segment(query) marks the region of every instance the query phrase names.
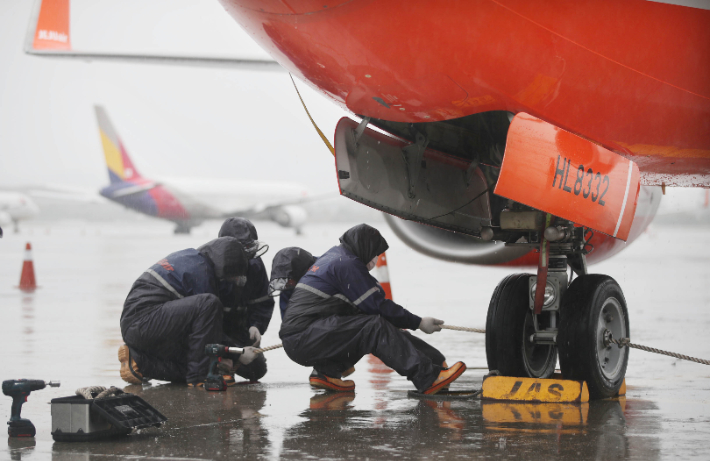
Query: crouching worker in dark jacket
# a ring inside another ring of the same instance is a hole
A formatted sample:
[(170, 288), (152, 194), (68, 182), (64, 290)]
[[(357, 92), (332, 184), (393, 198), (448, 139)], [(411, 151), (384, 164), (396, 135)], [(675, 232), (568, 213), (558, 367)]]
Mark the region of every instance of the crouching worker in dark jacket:
[[(220, 287), (220, 295), (224, 305), (224, 315), (223, 330), (239, 347), (248, 346), (259, 347), (262, 335), (266, 332), (273, 313), (274, 301), (268, 292), (269, 281), (265, 266), (261, 258), (269, 246), (259, 241), (255, 226), (246, 218), (229, 218), (222, 224), (218, 237), (234, 237), (243, 245), (248, 262), (245, 285), (240, 287), (230, 283), (222, 283)], [(250, 365), (242, 365), (236, 370), (236, 374), (250, 381), (256, 381), (262, 378), (267, 372), (266, 358), (260, 353)], [(222, 377), (229, 386), (237, 384), (233, 375), (226, 374)]]
[[(119, 348), (119, 360), (121, 364), (121, 377), (129, 383), (138, 384), (147, 379), (154, 379), (178, 382), (187, 382), (189, 386), (201, 386), (207, 374), (209, 360), (204, 351), (205, 345), (212, 343), (235, 345), (223, 332), (223, 305), (218, 295), (220, 282), (243, 285), (246, 279), (247, 259), (241, 244), (236, 239), (227, 237), (216, 239), (196, 249), (187, 249), (170, 254), (143, 273), (133, 285), (126, 299), (121, 317), (121, 330), (125, 344)], [(249, 364), (257, 356), (250, 347), (238, 360), (243, 364)]]
[(309, 268), (314, 264), (317, 258), (310, 253), (298, 247), (287, 247), (276, 253), (272, 262), (271, 278), (269, 284), (269, 295), (273, 297), (279, 296), (279, 303), (282, 321), (283, 320), (289, 301), (298, 282), (306, 273)]
[(354, 391), (354, 381), (339, 379), (352, 373), (355, 364), (366, 354), (372, 353), (388, 366), (411, 381), (420, 393), (433, 394), (444, 388), (460, 376), (467, 367), (461, 361), (448, 368), (443, 355), (431, 346), (401, 329), (419, 329), (428, 334), (441, 330), (442, 321), (430, 317), (420, 318), (384, 296), (384, 291), (368, 271), (375, 267), (376, 258), (389, 247), (377, 230), (364, 224), (349, 229), (340, 239), (341, 245), (332, 248), (319, 258), (298, 283), (292, 295), (281, 326), (280, 334), (287, 356), (301, 365), (315, 368), (309, 380), (313, 387), (339, 391)]

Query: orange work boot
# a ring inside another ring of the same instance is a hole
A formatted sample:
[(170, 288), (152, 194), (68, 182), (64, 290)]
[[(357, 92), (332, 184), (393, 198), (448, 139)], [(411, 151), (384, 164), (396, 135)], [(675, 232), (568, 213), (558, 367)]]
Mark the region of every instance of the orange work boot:
[(231, 387), (235, 385), (236, 385), (236, 381), (234, 375), (232, 374), (225, 374), (222, 376), (226, 386)]
[[(442, 387), (440, 391), (448, 392), (449, 390), (449, 385), (445, 385), (447, 386)], [(447, 361), (444, 361), (441, 366), (444, 370), (445, 369), (449, 368), (446, 362)]]
[(332, 378), (318, 372), (314, 369), (309, 378), (310, 385), (315, 388), (323, 389), (342, 392), (353, 392), (355, 388), (355, 383), (351, 380), (343, 380), (335, 378)]
[(355, 366), (351, 367), (347, 370), (342, 373), (341, 376), (343, 378), (348, 376), (355, 372)]
[(458, 378), (466, 369), (466, 365), (462, 362), (457, 362), (451, 367), (442, 370), (437, 378), (429, 388), (423, 391), (423, 394), (432, 395), (438, 392)]
[(200, 381), (202, 382), (187, 383), (187, 387), (190, 388), (204, 388), (205, 383), (203, 382), (205, 381)]
[(143, 376), (139, 371), (136, 363), (130, 356), (130, 351), (127, 345), (120, 346), (118, 352), (118, 358), (121, 364), (120, 375), (123, 380), (131, 384), (142, 384), (143, 380)]

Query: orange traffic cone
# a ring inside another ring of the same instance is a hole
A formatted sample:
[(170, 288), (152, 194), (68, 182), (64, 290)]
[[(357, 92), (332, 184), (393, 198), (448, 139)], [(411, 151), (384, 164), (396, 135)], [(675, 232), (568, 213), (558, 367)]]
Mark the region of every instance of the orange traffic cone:
[(31, 244), (28, 242), (26, 245), (25, 254), (22, 269), (21, 277), (19, 287), (23, 291), (30, 292), (35, 290), (37, 287), (34, 270), (32, 257)]
[(386, 253), (382, 253), (378, 258), (376, 264), (377, 274), (376, 272), (375, 277), (378, 281), (382, 287), (385, 292), (385, 297), (391, 300), (393, 299), (392, 294), (387, 263)]

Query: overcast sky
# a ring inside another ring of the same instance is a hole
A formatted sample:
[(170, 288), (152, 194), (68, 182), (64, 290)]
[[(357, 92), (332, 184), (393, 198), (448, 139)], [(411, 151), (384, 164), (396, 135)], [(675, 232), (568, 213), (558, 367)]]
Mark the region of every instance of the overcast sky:
[[(27, 55), (22, 51), (33, 0), (1, 0), (0, 5), (0, 186), (59, 184), (98, 188), (108, 181), (92, 105), (103, 104), (140, 172), (145, 176), (202, 177), (206, 178), (290, 180), (306, 184), (313, 192), (337, 191), (333, 160), (306, 117), (286, 72), (261, 72), (172, 66), (60, 60)], [(75, 50), (218, 55), (269, 58), (227, 14), (217, 0), (121, 0), (71, 0), (71, 43)], [(336, 121), (346, 113), (300, 81), (299, 88), (318, 124), (331, 141)]]

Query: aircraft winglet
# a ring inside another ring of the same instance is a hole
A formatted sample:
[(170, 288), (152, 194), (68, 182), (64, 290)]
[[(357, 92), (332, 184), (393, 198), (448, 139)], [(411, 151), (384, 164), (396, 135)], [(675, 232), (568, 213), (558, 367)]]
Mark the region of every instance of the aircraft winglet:
[[(28, 51), (33, 50), (38, 51), (71, 50), (70, 27), (70, 9), (69, 0), (56, 0), (46, 1), (38, 0), (35, 9), (32, 21), (28, 30), (27, 45)], [(34, 24), (34, 29), (31, 25)]]
[(25, 53), (45, 57), (141, 63), (158, 64), (169, 64), (185, 66), (237, 68), (246, 70), (269, 71), (285, 71), (283, 67), (272, 59), (256, 59), (222, 56), (154, 54), (140, 54), (85, 51), (72, 49), (70, 31), (70, 0), (36, 0), (35, 9), (28, 26), (25, 47)]

